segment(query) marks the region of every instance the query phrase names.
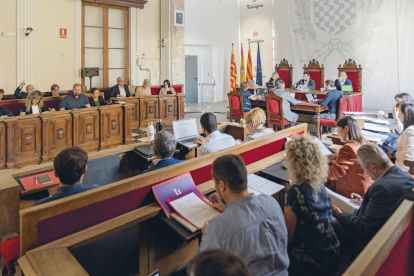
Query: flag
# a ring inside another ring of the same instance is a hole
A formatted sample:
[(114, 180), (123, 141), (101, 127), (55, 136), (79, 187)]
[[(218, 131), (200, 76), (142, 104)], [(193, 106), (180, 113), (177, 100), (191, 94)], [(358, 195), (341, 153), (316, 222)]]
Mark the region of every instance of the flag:
[(245, 81), (245, 76), (246, 78), (245, 74), (244, 65), (243, 47), (241, 43), (241, 60), (240, 75), (241, 73), (240, 79), (240, 83)]
[(249, 44), (249, 50), (248, 55), (247, 68), (246, 81), (249, 82), (251, 80), (253, 80), (252, 65), (251, 53), (250, 48), (250, 42)]
[(262, 86), (262, 70), (261, 66), (260, 51), (260, 47), (258, 42), (257, 60), (257, 66), (256, 79), (256, 83), (258, 86)]
[(234, 44), (232, 44), (231, 64), (230, 71), (230, 91), (232, 91), (238, 86), (237, 81), (237, 70), (235, 57), (234, 50)]

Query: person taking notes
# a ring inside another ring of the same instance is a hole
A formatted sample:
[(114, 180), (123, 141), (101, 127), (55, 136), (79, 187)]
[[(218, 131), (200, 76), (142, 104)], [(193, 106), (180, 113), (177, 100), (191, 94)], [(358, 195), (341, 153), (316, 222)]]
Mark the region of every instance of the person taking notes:
[(308, 72), (304, 72), (303, 75), (303, 80), (302, 78), (299, 82), (295, 83), (297, 84), (293, 83), (293, 87), (298, 89), (302, 88), (304, 89), (315, 90), (315, 81), (310, 78), (310, 73)]

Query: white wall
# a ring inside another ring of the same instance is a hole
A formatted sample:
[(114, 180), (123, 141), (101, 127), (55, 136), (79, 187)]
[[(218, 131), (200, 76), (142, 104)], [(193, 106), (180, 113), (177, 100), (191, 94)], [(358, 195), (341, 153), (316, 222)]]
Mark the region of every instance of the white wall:
[[(222, 101), (226, 100), (226, 95), (230, 90), (230, 70), (231, 44), (239, 45), (239, 24), (238, 1), (234, 0), (229, 1), (215, 0), (186, 0), (185, 3), (185, 45), (212, 45), (212, 63), (213, 65), (211, 74), (216, 80), (217, 86), (215, 90), (215, 101)], [(237, 48), (235, 46), (235, 53)]]

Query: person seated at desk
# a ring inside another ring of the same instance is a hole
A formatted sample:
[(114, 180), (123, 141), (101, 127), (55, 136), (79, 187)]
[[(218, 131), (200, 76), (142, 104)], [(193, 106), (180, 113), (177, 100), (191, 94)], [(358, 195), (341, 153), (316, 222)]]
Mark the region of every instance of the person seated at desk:
[(245, 115), (245, 120), (246, 126), (249, 132), (250, 133), (246, 135), (244, 142), (248, 141), (264, 136), (274, 133), (274, 130), (271, 128), (265, 128), (264, 126), (266, 122), (266, 116), (265, 112), (261, 109), (257, 107), (256, 107)]
[(231, 136), (224, 133), (220, 133), (217, 129), (217, 120), (215, 115), (211, 112), (207, 112), (202, 115), (200, 119), (201, 128), (206, 138), (198, 137), (194, 140), (194, 143), (201, 145), (197, 151), (201, 156), (206, 154), (215, 152), (232, 147), (236, 145), (235, 139)]
[(352, 87), (352, 82), (348, 79), (347, 78), (347, 73), (345, 71), (341, 71), (338, 76), (338, 78), (339, 79), (335, 80), (335, 86), (338, 91), (342, 91), (342, 86), (345, 85), (351, 85)]
[[(401, 109), (402, 104), (407, 102), (402, 100), (402, 101), (397, 102), (392, 112), (392, 117), (394, 121), (394, 126), (395, 128), (390, 130), (390, 133), (385, 134), (388, 136), (384, 141), (379, 147), (383, 149), (386, 154), (391, 153), (396, 152), (397, 148), (398, 139), (399, 139), (404, 130), (403, 122), (400, 121), (399, 115), (398, 115)], [(393, 159), (390, 161), (395, 162)]]
[[(340, 100), (342, 97), (342, 93), (336, 89), (335, 85), (333, 80), (329, 80), (325, 81), (325, 87), (328, 92), (324, 100), (317, 100), (317, 103), (321, 105), (322, 106), (328, 106), (329, 108), (328, 112), (321, 113), (320, 115), (320, 119), (336, 120), (337, 118), (337, 108), (339, 108), (339, 104)], [(323, 127), (323, 133), (329, 132), (327, 127)], [(316, 114), (313, 118), (313, 119), (316, 125), (316, 116), (317, 118)]]
[(187, 268), (187, 274), (194, 276), (249, 276), (251, 275), (246, 265), (240, 257), (233, 253), (229, 251), (220, 249), (209, 249), (211, 250), (206, 250), (196, 255), (190, 262)]
[(61, 111), (66, 110), (77, 109), (81, 108), (90, 107), (89, 101), (86, 95), (81, 94), (81, 84), (77, 83), (73, 86), (73, 93), (64, 97), (59, 107), (60, 112)]
[(100, 90), (97, 88), (95, 87), (91, 89), (92, 96), (93, 97), (89, 99), (89, 105), (90, 103), (91, 107), (98, 106), (103, 106), (111, 103), (111, 101), (106, 102), (104, 98), (101, 96), (100, 95)]
[(59, 178), (60, 183), (58, 188), (57, 193), (50, 197), (44, 198), (35, 202), (35, 206), (77, 194), (99, 187), (99, 185), (95, 184), (89, 187), (83, 187), (82, 181), (87, 172), (88, 156), (85, 151), (80, 148), (76, 147), (70, 147), (63, 150), (55, 157), (53, 162), (54, 168), (54, 172), (55, 176)]
[(176, 93), (173, 87), (172, 88), (169, 80), (164, 80), (163, 85), (163, 87), (158, 91), (158, 95), (165, 95), (172, 94), (176, 94)]
[(369, 187), (373, 184), (373, 180), (368, 175), (362, 168), (357, 159), (357, 150), (363, 145), (368, 143), (362, 136), (358, 122), (350, 116), (345, 116), (337, 121), (337, 125), (338, 135), (342, 143), (346, 144), (335, 154), (329, 156), (329, 160), (334, 160), (329, 169), (327, 187), (333, 191), (343, 196), (350, 198), (352, 193), (356, 193), (362, 196), (364, 196)]
[(146, 79), (143, 81), (143, 85), (137, 88), (136, 95), (134, 95), (138, 97), (145, 96), (151, 96), (151, 90), (149, 86), (150, 82), (148, 79)]
[(131, 97), (131, 95), (127, 85), (125, 83), (124, 85), (124, 80), (122, 77), (118, 77), (117, 80), (117, 85), (116, 85), (111, 88), (111, 92), (110, 96), (111, 98), (116, 97)]
[[(6, 108), (0, 105), (0, 118), (8, 117), (12, 117), (15, 115), (11, 112)], [(4, 90), (2, 89), (0, 89), (0, 103), (4, 95)]]
[(252, 108), (250, 100), (255, 100), (258, 98), (256, 97), (251, 95), (251, 94), (247, 89), (249, 88), (249, 84), (246, 82), (241, 82), (241, 90), (238, 91), (239, 93), (243, 95), (243, 106), (244, 112), (248, 112), (252, 110)]
[(281, 79), (278, 74), (278, 72), (272, 72), (272, 75), (270, 79), (267, 84), (267, 88), (275, 88), (277, 86), (277, 82), (280, 81), (281, 81)]
[[(29, 95), (26, 99), (26, 103), (25, 104), (22, 108), (20, 115), (38, 114), (46, 111), (46, 107), (44, 106), (43, 99), (43, 95), (40, 91), (36, 90), (30, 94)], [(53, 109), (49, 108), (49, 111), (55, 111), (54, 107)]]
[(141, 172), (141, 174), (160, 169), (169, 166), (185, 161), (183, 160), (177, 160), (172, 157), (176, 149), (176, 145), (177, 143), (174, 137), (170, 132), (164, 131), (160, 131), (155, 135), (153, 143), (153, 155), (155, 156), (156, 160), (153, 161), (153, 166)]
[(308, 72), (304, 72), (303, 75), (303, 79), (302, 79), (298, 82), (295, 84), (294, 82), (292, 87), (298, 89), (302, 88), (304, 89), (315, 90), (315, 81), (311, 79), (310, 78), (310, 73)]
[(221, 214), (206, 223), (202, 229), (202, 237), (199, 252), (211, 249), (218, 248), (231, 251), (240, 257), (247, 265), (252, 275), (286, 275), (289, 262), (287, 251), (287, 232), (281, 208), (277, 201), (269, 195), (265, 194), (256, 195), (249, 193), (247, 186), (247, 170), (243, 160), (239, 155), (229, 154), (218, 157), (212, 164), (212, 176), (216, 192), (210, 195), (209, 199), (213, 206), (222, 212)]
[[(413, 103), (414, 105), (414, 101), (410, 94), (406, 93), (398, 93), (400, 94), (396, 94), (394, 98), (395, 98), (396, 103), (401, 102), (406, 102)], [(389, 113), (387, 113), (382, 110), (378, 111), (377, 115), (382, 115), (385, 119), (389, 119), (394, 118), (393, 116), (393, 112)]]
[(374, 236), (388, 219), (392, 208), (399, 199), (406, 193), (414, 188), (414, 180), (410, 174), (401, 170), (400, 168), (392, 163), (382, 149), (372, 144), (365, 144), (358, 149), (357, 156), (358, 160), (362, 167), (375, 182), (369, 187), (363, 199), (359, 194), (351, 194), (351, 201), (361, 204), (360, 208), (353, 213), (344, 212), (336, 206), (332, 206), (333, 212), (337, 220), (334, 224), (335, 230), (342, 245), (356, 252), (360, 252), (365, 246)]
[(279, 80), (276, 84), (277, 89), (272, 92), (276, 95), (283, 98), (283, 107), (284, 119), (285, 119), (290, 122), (296, 123), (298, 119), (299, 115), (296, 113), (292, 112), (290, 108), (291, 104), (296, 105), (298, 104), (297, 100), (292, 97), (290, 93), (284, 90), (285, 88), (285, 83), (283, 80)]
[(291, 141), (286, 144), (286, 163), (291, 179), (290, 183), (291, 187), (286, 191), (286, 201), (284, 209), (284, 215), (288, 232), (290, 265), (289, 270), (289, 275), (333, 275), (333, 272), (337, 267), (339, 260), (339, 248), (340, 244), (333, 228), (333, 219), (330, 198), (324, 186), (327, 176), (328, 165), (326, 159), (322, 154), (318, 145), (312, 142), (309, 136), (292, 137)]
[(26, 84), (24, 79), (19, 86), (20, 87), (17, 87), (14, 93), (14, 96), (18, 99), (26, 99), (28, 95), (29, 94), (35, 90), (33, 85), (30, 84), (26, 86), (26, 90), (27, 92), (22, 91), (23, 88)]
[(57, 84), (53, 84), (51, 87), (51, 89), (52, 97), (56, 97), (60, 96), (59, 89), (60, 89), (58, 85)]

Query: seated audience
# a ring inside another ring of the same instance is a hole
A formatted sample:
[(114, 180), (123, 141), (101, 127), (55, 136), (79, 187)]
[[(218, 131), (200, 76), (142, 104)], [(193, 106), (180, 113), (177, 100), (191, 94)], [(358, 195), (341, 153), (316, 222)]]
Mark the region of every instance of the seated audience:
[(391, 209), (398, 200), (407, 192), (414, 188), (414, 181), (410, 174), (401, 170), (398, 166), (394, 165), (380, 148), (372, 144), (365, 144), (358, 149), (357, 156), (358, 160), (362, 167), (375, 182), (368, 189), (362, 200), (360, 195), (351, 193), (352, 201), (359, 203), (362, 206), (352, 214), (344, 212), (336, 206), (332, 206), (333, 213), (338, 218), (334, 225), (335, 230), (342, 245), (346, 246), (357, 252), (361, 251), (365, 246), (369, 242), (388, 219)]
[[(103, 106), (108, 104), (102, 96), (100, 96), (100, 91), (99, 89), (94, 87), (94, 88), (91, 89), (92, 96), (93, 97), (89, 99), (89, 104), (92, 106)], [(110, 102), (112, 101), (108, 101), (108, 103)]]
[[(400, 93), (394, 96), (396, 103), (403, 101), (404, 102), (413, 103), (414, 105), (414, 101), (413, 98), (409, 95), (411, 94), (405, 93)], [(385, 113), (384, 111), (380, 110), (377, 114), (378, 115), (382, 115), (385, 119), (391, 118), (389, 119), (394, 118), (392, 112), (390, 113)]]
[(81, 108), (90, 107), (89, 101), (86, 95), (81, 94), (81, 84), (77, 83), (73, 86), (73, 93), (64, 97), (59, 107), (60, 112), (61, 111), (66, 110), (77, 109)]
[(163, 87), (158, 91), (158, 95), (177, 94), (176, 93), (173, 87), (171, 87), (170, 82), (169, 80), (164, 80), (163, 85)]
[[(11, 117), (15, 115), (6, 108), (0, 105), (0, 118), (9, 117)], [(1, 101), (4, 95), (4, 90), (2, 89), (0, 89), (0, 101)]]
[(249, 88), (249, 84), (246, 82), (241, 82), (241, 90), (238, 91), (239, 93), (243, 95), (243, 106), (244, 112), (248, 112), (252, 110), (252, 108), (250, 100), (254, 100), (258, 99), (256, 97), (251, 95), (251, 94), (247, 89)]
[(80, 148), (76, 147), (70, 147), (61, 151), (54, 159), (54, 172), (55, 176), (59, 178), (60, 183), (56, 193), (53, 196), (36, 201), (34, 205), (38, 205), (49, 202), (53, 201), (83, 192), (100, 186), (96, 184), (90, 187), (83, 187), (82, 181), (87, 171), (88, 156), (85, 151)]
[(249, 276), (251, 275), (246, 265), (240, 257), (229, 251), (218, 249), (212, 249), (210, 250), (206, 250), (196, 255), (190, 262), (187, 269), (187, 274), (194, 276)]
[[(26, 103), (25, 104), (22, 108), (20, 115), (38, 114), (46, 111), (46, 107), (44, 106), (43, 99), (43, 94), (39, 91), (37, 90), (28, 95), (26, 99)], [(56, 111), (53, 109), (48, 109), (51, 111)]]
[(139, 97), (144, 96), (151, 96), (151, 90), (149, 86), (150, 82), (148, 79), (145, 79), (142, 86), (138, 87), (135, 96)]
[(152, 145), (153, 147), (153, 155), (157, 158), (153, 162), (154, 166), (143, 171), (140, 173), (144, 173), (156, 170), (172, 165), (173, 165), (181, 162), (185, 160), (177, 160), (172, 157), (176, 149), (176, 145), (177, 143), (174, 137), (170, 132), (164, 131), (160, 131), (155, 135), (154, 140)]
[(82, 90), (81, 93), (81, 94), (86, 95), (87, 95), (87, 87), (85, 85), (81, 85)]
[(332, 214), (330, 198), (324, 186), (327, 176), (327, 171), (328, 167), (326, 158), (322, 154), (318, 146), (313, 142), (309, 136), (295, 137), (286, 144), (286, 161), (287, 168), (290, 174), (290, 181), (291, 187), (287, 190), (284, 211), (284, 215), (288, 232), (290, 264), (289, 271), (289, 275), (332, 275), (332, 273), (337, 267), (339, 259), (339, 247), (340, 245), (333, 228)]
[(124, 85), (124, 80), (122, 77), (118, 77), (117, 80), (117, 85), (116, 85), (111, 88), (111, 92), (110, 97), (131, 97), (131, 95), (127, 85), (125, 83)]
[(339, 79), (335, 80), (335, 86), (338, 91), (342, 91), (342, 85), (351, 85), (352, 87), (352, 82), (348, 79), (347, 78), (347, 73), (345, 71), (341, 71), (339, 74), (338, 78)]
[[(340, 100), (342, 97), (342, 93), (336, 89), (333, 81), (332, 80), (329, 80), (325, 81), (325, 87), (328, 92), (324, 100), (319, 100), (316, 102), (322, 106), (328, 106), (329, 110), (326, 112), (320, 114), (320, 119), (336, 120), (337, 118), (337, 109), (339, 108), (339, 104)], [(328, 128), (324, 126), (323, 133), (328, 132)], [(316, 124), (316, 114), (313, 118), (313, 119)]]
[(277, 89), (272, 92), (276, 95), (283, 98), (283, 109), (284, 119), (285, 119), (290, 122), (296, 123), (298, 119), (299, 115), (293, 112), (292, 112), (290, 108), (291, 104), (296, 105), (299, 103), (291, 96), (289, 92), (285, 91), (285, 82), (281, 80), (276, 83), (276, 85)]
[(310, 73), (308, 72), (304, 72), (303, 75), (303, 79), (302, 79), (298, 82), (295, 84), (294, 82), (292, 87), (295, 88), (299, 89), (302, 88), (304, 89), (315, 90), (315, 81), (310, 78)]
[(52, 97), (56, 97), (60, 96), (59, 90), (59, 86), (57, 84), (53, 84), (51, 87), (51, 89)]
[(217, 129), (217, 121), (216, 116), (212, 113), (208, 112), (201, 115), (200, 122), (204, 135), (206, 135), (206, 139), (200, 138), (202, 137), (197, 137), (193, 142), (201, 145), (197, 151), (201, 156), (206, 154), (215, 152), (235, 146), (236, 146), (235, 139), (231, 136), (224, 133), (220, 133)]
[[(406, 103), (408, 103), (406, 101), (402, 100), (398, 102), (397, 102), (392, 112), (392, 117), (394, 121), (394, 123), (395, 129), (391, 129), (389, 134), (387, 132), (387, 137), (381, 145), (379, 145), (386, 153), (390, 152), (391, 153), (396, 151), (397, 147), (397, 143), (400, 136), (404, 129), (403, 123), (401, 122), (399, 117), (398, 115), (401, 109), (401, 104)], [(392, 161), (395, 162), (394, 158)]]
[(246, 137), (244, 141), (244, 142), (274, 133), (274, 130), (271, 128), (265, 128), (264, 126), (266, 122), (266, 116), (265, 112), (261, 109), (257, 107), (256, 107), (245, 115), (245, 120), (246, 126), (249, 132)]
[(272, 75), (267, 84), (267, 87), (270, 88), (275, 88), (277, 86), (277, 82), (280, 81), (282, 81), (278, 74), (278, 72), (272, 72)]
[(14, 96), (18, 99), (23, 99), (27, 98), (28, 94), (29, 94), (35, 90), (33, 85), (30, 84), (26, 86), (26, 90), (27, 92), (22, 91), (23, 88), (26, 84), (24, 80), (16, 89), (14, 93)]
[(339, 153), (330, 156), (330, 160), (335, 160), (329, 169), (327, 187), (337, 193), (348, 198), (351, 197), (351, 193), (356, 193), (364, 196), (368, 188), (372, 185), (373, 181), (362, 168), (357, 159), (357, 152), (360, 147), (367, 142), (362, 136), (358, 122), (350, 116), (346, 116), (337, 121), (337, 125), (338, 135), (342, 143), (346, 144), (337, 152)]
[(388, 152), (387, 154), (389, 158), (396, 158), (395, 164), (399, 166), (403, 171), (407, 171), (410, 169), (403, 164), (404, 160), (410, 159), (414, 159), (414, 104), (408, 103), (402, 103), (401, 106), (401, 111), (396, 112), (399, 119), (403, 124), (403, 131), (397, 142), (397, 149), (395, 153)]
[(213, 206), (223, 213), (207, 222), (202, 229), (203, 234), (199, 249), (199, 253), (209, 249), (219, 248), (230, 251), (239, 256), (247, 265), (252, 275), (286, 275), (289, 262), (287, 251), (287, 232), (282, 211), (278, 202), (270, 196), (265, 194), (256, 195), (249, 193), (247, 186), (247, 171), (243, 159), (238, 155), (229, 154), (217, 158), (212, 165), (212, 175), (216, 192), (209, 196)]

